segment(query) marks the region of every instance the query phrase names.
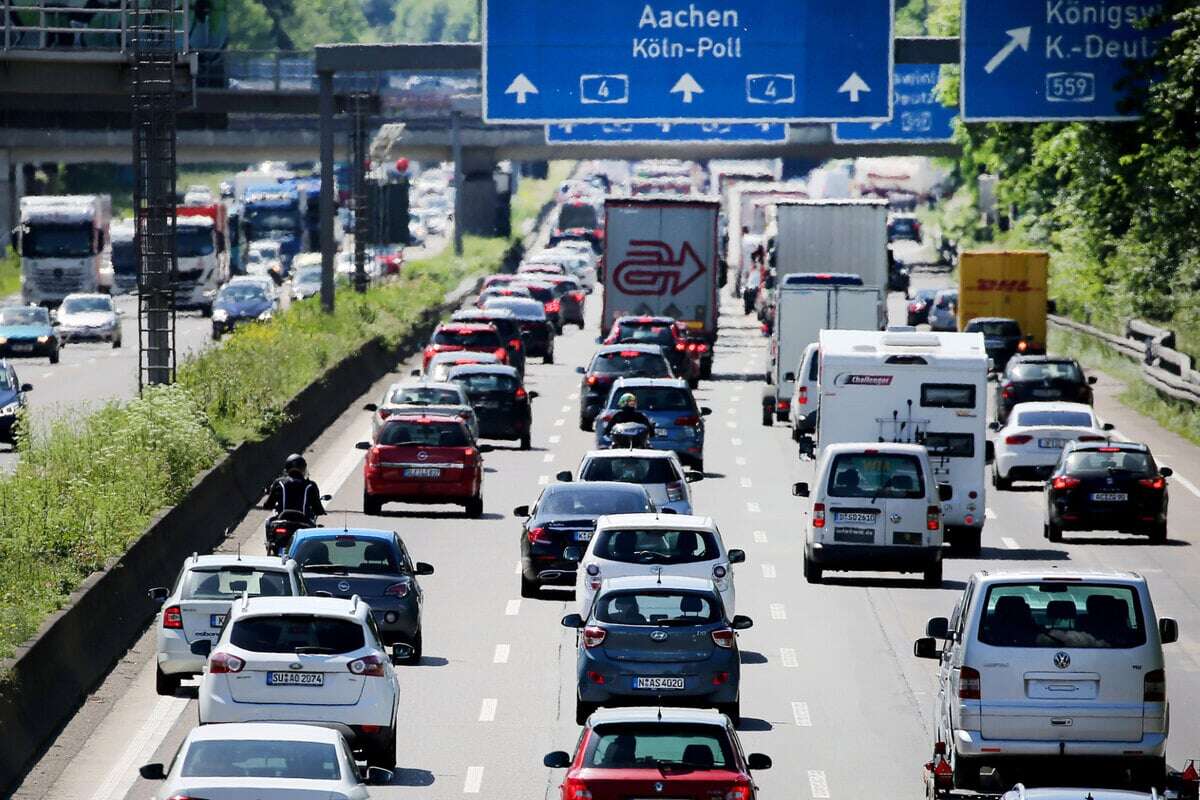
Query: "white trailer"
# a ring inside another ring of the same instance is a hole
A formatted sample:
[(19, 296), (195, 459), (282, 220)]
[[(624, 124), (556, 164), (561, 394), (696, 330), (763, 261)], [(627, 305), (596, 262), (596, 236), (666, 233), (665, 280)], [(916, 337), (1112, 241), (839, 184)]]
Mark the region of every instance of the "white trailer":
[[(763, 245), (765, 251), (765, 240), (762, 236), (767, 223), (760, 213), (756, 214), (762, 202), (775, 202), (791, 199), (803, 199), (808, 196), (802, 183), (766, 182), (755, 180), (734, 182), (723, 199), (723, 207), (727, 223), (728, 243), (725, 255), (728, 268), (733, 271), (734, 279), (733, 293), (735, 297), (741, 295), (743, 284), (751, 267), (750, 255), (756, 246)], [(744, 240), (747, 235), (754, 237), (750, 244)]]
[(985, 466), (991, 453), (986, 437), (988, 359), (982, 334), (917, 332), (824, 330), (820, 335), (820, 410), (817, 428), (817, 447), (850, 442), (889, 442), (922, 444), (927, 448), (936, 479), (953, 486), (953, 498), (943, 504), (943, 517), (950, 545), (966, 554), (978, 554), (986, 507)]
[(77, 196), (29, 196), (20, 198), (20, 223), (14, 234), (14, 247), (20, 255), (22, 297), (24, 302), (43, 305), (58, 305), (67, 294), (96, 292), (101, 289), (101, 272), (104, 266), (111, 214), (111, 198), (107, 195), (81, 195)]

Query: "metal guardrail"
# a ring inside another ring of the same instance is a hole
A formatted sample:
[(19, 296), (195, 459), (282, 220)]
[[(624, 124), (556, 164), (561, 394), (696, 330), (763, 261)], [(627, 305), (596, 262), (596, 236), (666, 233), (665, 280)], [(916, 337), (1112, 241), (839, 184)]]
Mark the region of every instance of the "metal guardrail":
[(1189, 355), (1175, 350), (1176, 337), (1174, 332), (1141, 320), (1132, 319), (1126, 322), (1124, 336), (1115, 335), (1089, 325), (1056, 315), (1049, 315), (1048, 321), (1055, 326), (1097, 339), (1118, 353), (1140, 363), (1142, 380), (1158, 391), (1176, 400), (1200, 405), (1200, 373), (1193, 368), (1193, 358)]
[[(132, 32), (136, 27), (133, 17), (140, 12), (137, 0), (0, 0), (0, 52), (20, 51), (33, 52), (55, 51), (132, 53)], [(189, 51), (191, 0), (176, 0), (174, 13), (178, 15), (176, 50), (183, 52)]]

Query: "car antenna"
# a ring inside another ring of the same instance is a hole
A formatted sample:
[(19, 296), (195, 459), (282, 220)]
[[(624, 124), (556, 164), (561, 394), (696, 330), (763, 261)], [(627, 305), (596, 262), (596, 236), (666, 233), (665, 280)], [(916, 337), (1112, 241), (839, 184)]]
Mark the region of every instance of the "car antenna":
[(239, 540), (237, 547), (236, 559), (239, 563), (241, 560), (241, 543)]

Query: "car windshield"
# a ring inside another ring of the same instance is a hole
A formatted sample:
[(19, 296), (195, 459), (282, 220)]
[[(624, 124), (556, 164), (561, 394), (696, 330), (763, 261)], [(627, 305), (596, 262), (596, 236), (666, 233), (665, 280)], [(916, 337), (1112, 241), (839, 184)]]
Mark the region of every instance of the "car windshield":
[(1009, 376), (1012, 380), (1023, 381), (1048, 381), (1057, 380), (1083, 383), (1083, 376), (1077, 364), (1072, 361), (1061, 361), (1059, 362), (1045, 362), (1019, 363), (1012, 366), (1009, 371)]
[(307, 268), (299, 270), (293, 279), (293, 283), (297, 284), (314, 285), (320, 284), (321, 280), (321, 268)]
[(181, 598), (185, 600), (233, 599), (247, 593), (251, 596), (288, 596), (292, 594), (290, 581), (286, 572), (278, 570), (268, 570), (240, 565), (231, 565), (222, 567), (188, 569), (181, 587)]
[(112, 301), (107, 297), (78, 297), (76, 298), (69, 298), (64, 301), (61, 309), (63, 313), (112, 312)]
[(910, 454), (868, 453), (844, 453), (836, 456), (830, 474), (828, 494), (833, 497), (845, 497), (907, 499), (916, 499), (926, 497), (921, 460)]
[(113, 239), (110, 259), (116, 273), (125, 275), (136, 274), (136, 252), (132, 241), (120, 241)]
[(189, 746), (180, 769), (180, 778), (273, 778), (336, 781), (342, 777), (335, 746), (328, 743), (292, 741), (270, 741), (234, 739), (222, 741), (196, 741)]
[(598, 219), (596, 210), (593, 206), (584, 204), (566, 205), (560, 209), (557, 228), (564, 230), (575, 228), (594, 229), (598, 227)]
[(958, 302), (958, 297), (957, 293), (945, 293), (935, 298), (935, 306), (941, 309), (945, 309)]
[(1066, 459), (1066, 472), (1073, 476), (1103, 476), (1115, 473), (1124, 473), (1137, 476), (1157, 474), (1156, 464), (1148, 453), (1135, 451), (1125, 451), (1118, 448), (1102, 448), (1097, 450), (1076, 451), (1069, 454)]
[(720, 554), (715, 535), (708, 531), (680, 530), (657, 530), (621, 529), (600, 531), (593, 547), (593, 553), (598, 558), (625, 563), (644, 564), (682, 564), (715, 560)]
[(1014, 321), (1009, 320), (999, 321), (985, 321), (971, 320), (964, 331), (981, 333), (986, 337), (1003, 337), (1007, 338), (1018, 337), (1022, 334), (1019, 325)]
[(684, 592), (664, 589), (657, 590), (617, 591), (604, 594), (595, 602), (593, 617), (600, 622), (624, 625), (697, 625), (713, 623), (721, 619), (721, 612), (711, 595), (694, 592)]
[(469, 348), (478, 348), (497, 349), (501, 347), (499, 335), (493, 330), (479, 330), (452, 328), (444, 328), (437, 331), (433, 337), (433, 344), (443, 346), (453, 346)]
[(619, 769), (673, 767), (688, 767), (698, 769), (729, 770), (736, 766), (733, 747), (724, 729), (718, 725), (645, 723), (613, 723), (598, 726), (593, 730), (584, 757), (584, 766), (594, 768)]
[(80, 258), (92, 255), (93, 231), (90, 224), (70, 225), (49, 225), (37, 224), (29, 226), (21, 238), (22, 252), (26, 257), (41, 258)]
[(1007, 647), (1066, 647), (1086, 649), (1135, 647), (1145, 643), (1146, 635), (1138, 596), (1132, 587), (1070, 581), (995, 585), (989, 588), (979, 628), (979, 641), (989, 645)]
[(605, 375), (623, 375), (655, 378), (671, 376), (670, 369), (664, 357), (656, 353), (647, 353), (636, 351), (624, 351), (598, 354), (592, 365), (591, 373)]
[(355, 621), (343, 619), (300, 614), (245, 617), (234, 622), (229, 641), (236, 647), (253, 652), (268, 653), (282, 653), (343, 654), (362, 649), (366, 643), (362, 625)]
[(519, 387), (519, 380), (513, 375), (494, 373), (468, 373), (451, 376), (451, 380), (456, 383), (461, 384), (469, 395), (474, 395), (488, 393), (499, 393), (514, 394)]
[(510, 310), (517, 319), (523, 321), (544, 321), (546, 317), (544, 306), (536, 301), (517, 298), (496, 297), (487, 300), (483, 308), (488, 309), (497, 308)]
[(486, 322), (492, 325), (496, 328), (502, 339), (510, 339), (518, 337), (520, 332), (519, 327), (515, 319), (507, 317), (493, 317), (491, 318), (479, 318), (470, 321)]
[(889, 223), (890, 230), (894, 233), (911, 233), (914, 229), (916, 220), (909, 218), (893, 218)]
[(399, 446), (419, 446), (464, 447), (470, 444), (469, 436), (462, 424), (446, 422), (421, 422), (401, 420), (389, 421), (380, 431), (377, 443), (382, 445)]
[(291, 232), (298, 224), (296, 218), (287, 212), (263, 211), (251, 209), (246, 212), (245, 222), (254, 229), (262, 231), (278, 231)]
[(206, 256), (211, 254), (215, 251), (214, 232), (211, 227), (185, 227), (181, 226), (176, 228), (176, 240), (177, 256), (181, 258), (188, 258)]
[(19, 307), (13, 308), (0, 309), (0, 325), (16, 326), (25, 325), (49, 325), (49, 317), (46, 309), (34, 307)]
[(662, 387), (636, 386), (621, 388), (619, 392), (614, 391), (610, 399), (609, 408), (616, 408), (620, 397), (625, 394), (632, 394), (637, 398), (637, 409), (643, 412), (668, 411), (684, 411), (695, 412), (696, 408), (693, 398), (689, 390), (672, 387)]
[(618, 325), (617, 341), (622, 342), (644, 344), (658, 344), (667, 347), (674, 347), (674, 339), (668, 326), (664, 325), (649, 326), (641, 325)]
[(458, 392), (448, 389), (433, 387), (403, 387), (393, 391), (386, 402), (390, 404), (403, 405), (457, 405), (463, 401)]
[(222, 300), (236, 302), (246, 302), (256, 300), (266, 302), (267, 298), (265, 292), (261, 287), (250, 284), (231, 284), (221, 289), (218, 297), (218, 301)]
[(327, 537), (303, 539), (290, 555), (306, 570), (318, 570), (322, 568), (338, 568), (347, 572), (392, 574), (399, 571), (397, 554), (391, 543), (377, 538), (360, 538), (345, 534)]
[(591, 490), (567, 486), (562, 488), (554, 487), (548, 489), (539, 500), (536, 511), (537, 515), (577, 515), (593, 517), (609, 514), (643, 513), (653, 511), (653, 507), (642, 490), (627, 489)]
[(640, 484), (666, 484), (681, 480), (669, 458), (625, 457), (611, 457), (595, 458), (589, 461), (582, 471), (580, 478), (586, 481), (613, 481)]
[(1094, 426), (1094, 421), (1090, 413), (1081, 411), (1048, 411), (1024, 411), (1016, 414), (1016, 424), (1021, 427), (1036, 426), (1053, 426), (1089, 428)]
[(0, 369), (0, 389), (7, 390), (13, 388), (15, 384), (15, 376), (7, 370)]

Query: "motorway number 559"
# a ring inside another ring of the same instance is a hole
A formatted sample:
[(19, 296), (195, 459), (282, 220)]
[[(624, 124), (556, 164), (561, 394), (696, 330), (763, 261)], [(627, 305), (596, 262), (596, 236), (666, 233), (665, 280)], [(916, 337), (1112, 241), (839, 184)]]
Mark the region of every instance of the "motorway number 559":
[(1058, 72), (1047, 74), (1045, 88), (1046, 99), (1050, 102), (1073, 102), (1080, 103), (1095, 101), (1095, 77), (1093, 73), (1075, 72)]

